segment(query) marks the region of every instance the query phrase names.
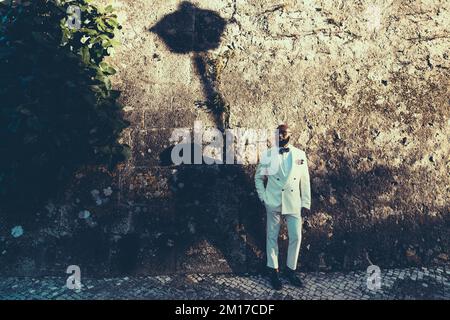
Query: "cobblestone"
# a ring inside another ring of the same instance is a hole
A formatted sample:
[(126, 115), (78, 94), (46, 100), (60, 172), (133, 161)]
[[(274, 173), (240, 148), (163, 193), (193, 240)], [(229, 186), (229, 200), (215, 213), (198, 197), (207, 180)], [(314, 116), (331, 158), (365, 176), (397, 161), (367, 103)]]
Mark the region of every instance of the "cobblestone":
[(66, 277), (45, 277), (41, 278), (21, 277), (0, 277), (0, 300), (31, 300), (38, 299), (42, 300), (51, 299), (65, 300), (92, 299), (186, 299), (190, 300), (205, 299), (259, 299), (296, 300), (329, 299), (335, 300), (358, 299), (439, 299), (450, 300), (450, 265), (443, 268), (416, 268), (381, 270), (381, 288), (377, 290), (370, 290), (366, 285), (367, 276), (365, 271), (342, 273), (299, 273), (305, 284), (303, 288), (291, 287), (283, 277), (284, 289), (278, 292), (271, 289), (268, 281), (263, 275), (209, 274), (197, 274), (181, 275), (113, 278), (101, 279), (81, 278), (82, 286), (81, 290), (71, 290), (65, 287)]

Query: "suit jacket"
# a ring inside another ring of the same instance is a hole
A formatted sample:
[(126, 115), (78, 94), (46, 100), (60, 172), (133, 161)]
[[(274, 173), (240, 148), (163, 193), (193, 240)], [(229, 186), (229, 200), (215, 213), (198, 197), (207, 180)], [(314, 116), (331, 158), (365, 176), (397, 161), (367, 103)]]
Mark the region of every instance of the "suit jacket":
[[(299, 149), (289, 145), (288, 162), (288, 172), (284, 172), (282, 169), (278, 148), (274, 147), (267, 150), (263, 153), (255, 174), (255, 182), (256, 190), (261, 201), (267, 206), (271, 208), (281, 207), (282, 214), (300, 214), (302, 206), (310, 210), (311, 201), (310, 182), (306, 153)], [(267, 179), (267, 186), (264, 188), (264, 180)]]

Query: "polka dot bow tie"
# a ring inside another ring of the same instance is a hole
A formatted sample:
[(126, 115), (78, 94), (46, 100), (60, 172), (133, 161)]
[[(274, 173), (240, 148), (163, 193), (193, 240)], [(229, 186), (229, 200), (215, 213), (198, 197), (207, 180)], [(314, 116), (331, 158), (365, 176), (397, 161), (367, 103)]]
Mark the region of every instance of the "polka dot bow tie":
[(287, 148), (280, 147), (282, 148), (279, 148), (279, 154), (282, 154), (286, 152), (286, 153), (289, 152), (289, 148), (285, 147)]

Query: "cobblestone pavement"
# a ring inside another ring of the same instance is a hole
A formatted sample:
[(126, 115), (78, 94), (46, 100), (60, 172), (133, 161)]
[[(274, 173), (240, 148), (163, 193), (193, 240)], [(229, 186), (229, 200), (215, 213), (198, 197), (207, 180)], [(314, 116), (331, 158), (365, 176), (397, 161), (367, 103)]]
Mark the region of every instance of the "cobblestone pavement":
[(367, 275), (365, 271), (360, 271), (344, 273), (299, 273), (300, 277), (304, 280), (305, 284), (304, 288), (295, 288), (291, 286), (283, 278), (284, 288), (280, 291), (270, 290), (268, 279), (260, 275), (200, 274), (165, 276), (109, 278), (101, 279), (81, 279), (82, 285), (81, 290), (71, 290), (66, 287), (66, 278), (62, 277), (27, 278), (12, 277), (0, 278), (0, 299), (103, 299), (275, 299), (279, 300), (288, 299), (445, 299), (450, 300), (450, 265), (441, 267), (397, 269), (381, 270), (381, 288), (377, 290), (369, 290), (367, 286)]

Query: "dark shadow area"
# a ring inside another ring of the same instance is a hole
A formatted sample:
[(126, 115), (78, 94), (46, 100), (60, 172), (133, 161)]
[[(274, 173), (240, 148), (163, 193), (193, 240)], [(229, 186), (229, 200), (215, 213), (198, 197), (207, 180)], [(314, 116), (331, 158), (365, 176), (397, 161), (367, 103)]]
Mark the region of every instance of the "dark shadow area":
[[(185, 253), (201, 241), (205, 240), (216, 248), (224, 256), (228, 266), (236, 273), (262, 271), (261, 267), (264, 263), (258, 251), (264, 250), (265, 243), (264, 210), (258, 199), (254, 190), (254, 182), (240, 165), (226, 165), (220, 164), (208, 165), (205, 161), (201, 164), (185, 164), (174, 166), (170, 159), (172, 146), (161, 152), (161, 165), (169, 166), (176, 168), (177, 172), (169, 182), (173, 195), (176, 216), (173, 220), (174, 224), (170, 236), (174, 241), (177, 253), (177, 258), (182, 260)], [(190, 144), (191, 151), (201, 150), (199, 146)], [(191, 162), (193, 162), (193, 152)]]
[(172, 52), (179, 54), (187, 54), (193, 52), (204, 52), (218, 47), (220, 43), (220, 39), (227, 22), (214, 11), (201, 9), (186, 0), (179, 5), (178, 10), (173, 13), (167, 15), (163, 18), (154, 26), (150, 30), (158, 35)]
[[(447, 208), (433, 208), (440, 213), (436, 216), (428, 215), (427, 210), (411, 211), (411, 203), (405, 203), (403, 198), (411, 196), (405, 191), (405, 186), (398, 188), (404, 179), (412, 174), (407, 167), (393, 168), (373, 164), (370, 170), (362, 171), (353, 169), (362, 158), (348, 158), (342, 155), (330, 154), (328, 150), (322, 149), (322, 158), (329, 159), (329, 165), (332, 169), (326, 174), (313, 174), (312, 178), (317, 182), (312, 183), (313, 207), (312, 215), (306, 219), (308, 226), (304, 233), (300, 258), (301, 266), (306, 270), (351, 270), (364, 268), (373, 263), (381, 267), (405, 267), (413, 265), (431, 265), (437, 262), (435, 258), (442, 252), (448, 252), (449, 245), (448, 240), (450, 233), (450, 222)], [(390, 195), (388, 200), (381, 200), (385, 194)], [(383, 215), (381, 209), (387, 210), (390, 214)], [(332, 196), (334, 201), (330, 202)]]
[(447, 300), (446, 288), (443, 282), (438, 282), (433, 278), (428, 276), (423, 278), (422, 280), (417, 280), (415, 281), (411, 279), (397, 280), (394, 284), (391, 289), (392, 292), (395, 292), (398, 298), (405, 299), (430, 300)]
[[(174, 197), (176, 216), (173, 220), (177, 222), (173, 233), (179, 253), (183, 253), (196, 243), (205, 239), (219, 249), (226, 257), (227, 262), (235, 272), (245, 271), (245, 257), (239, 257), (239, 253), (246, 245), (245, 241), (229, 239), (234, 235), (242, 236), (244, 216), (248, 216), (247, 207), (240, 205), (236, 209), (235, 204), (248, 203), (248, 199), (228, 199), (235, 196), (230, 187), (234, 188), (239, 187), (243, 196), (254, 188), (246, 181), (240, 167), (236, 165), (182, 165), (177, 167), (177, 176), (170, 182)], [(208, 56), (208, 50), (217, 48), (227, 22), (214, 11), (201, 9), (186, 1), (181, 3), (177, 11), (162, 18), (150, 31), (156, 33), (171, 52), (179, 54), (188, 54), (193, 53), (192, 61), (203, 86), (206, 102), (197, 102), (198, 106), (213, 114), (216, 126), (222, 131), (228, 127), (229, 109), (216, 87), (217, 76), (214, 63)], [(171, 166), (170, 154), (173, 146), (163, 151), (160, 158), (162, 165)], [(191, 145), (192, 152), (200, 146)], [(255, 206), (252, 211), (259, 207)]]
[(137, 234), (125, 234), (118, 242), (118, 247), (117, 251), (118, 251), (117, 259), (114, 264), (114, 267), (116, 267), (119, 274), (129, 274), (133, 272), (135, 267), (138, 262), (138, 256), (139, 252), (140, 244), (139, 238)]
[[(122, 119), (121, 107), (117, 102), (119, 92), (110, 89), (106, 81), (100, 81), (99, 74), (91, 63), (102, 61), (107, 52), (94, 46), (91, 49), (91, 62), (87, 63), (88, 51), (81, 55), (76, 52), (81, 45), (80, 40), (81, 34), (75, 33), (73, 51), (69, 45), (62, 45), (63, 32), (59, 22), (67, 16), (65, 8), (61, 7), (54, 1), (29, 1), (28, 5), (0, 6), (0, 71), (0, 211), (17, 222), (30, 223), (29, 214), (33, 214), (49, 198), (62, 191), (76, 170), (89, 165), (99, 165), (112, 169), (119, 162), (126, 158), (127, 148), (117, 142), (118, 136), (128, 123)], [(92, 56), (93, 52), (97, 52), (99, 56)]]
[(202, 83), (206, 101), (199, 101), (197, 105), (204, 108), (213, 114), (219, 129), (224, 130), (228, 125), (228, 109), (223, 98), (216, 87), (216, 83), (217, 77), (214, 64), (209, 58), (207, 54), (208, 50), (215, 49), (219, 47), (221, 37), (227, 23), (224, 19), (214, 11), (202, 9), (186, 1), (180, 4), (177, 11), (167, 15), (163, 18), (154, 26), (149, 31), (157, 34), (171, 52), (179, 54), (188, 54), (193, 53), (192, 59), (196, 72), (199, 76)]

